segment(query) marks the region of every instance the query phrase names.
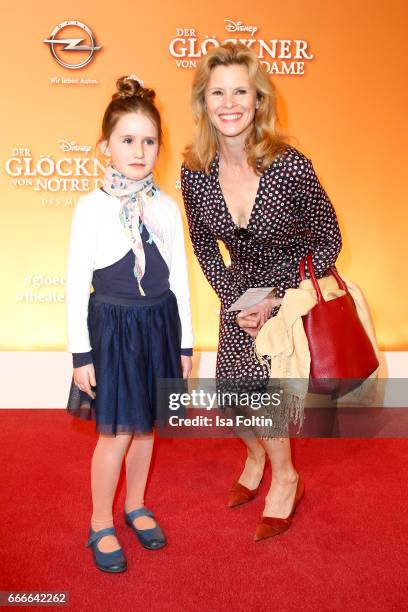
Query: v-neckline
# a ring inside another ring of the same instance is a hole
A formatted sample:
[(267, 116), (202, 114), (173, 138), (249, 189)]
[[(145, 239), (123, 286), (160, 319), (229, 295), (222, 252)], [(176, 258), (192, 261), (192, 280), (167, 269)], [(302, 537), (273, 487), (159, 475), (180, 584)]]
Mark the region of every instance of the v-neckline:
[(228, 207), (226, 200), (224, 196), (219, 178), (219, 153), (217, 152), (214, 159), (215, 164), (214, 169), (217, 186), (219, 191), (224, 208), (228, 216), (233, 227), (248, 230), (252, 223), (252, 219), (260, 197), (261, 182), (262, 182), (264, 173), (261, 174), (260, 177), (257, 190), (247, 224), (246, 226), (240, 226), (236, 224)]

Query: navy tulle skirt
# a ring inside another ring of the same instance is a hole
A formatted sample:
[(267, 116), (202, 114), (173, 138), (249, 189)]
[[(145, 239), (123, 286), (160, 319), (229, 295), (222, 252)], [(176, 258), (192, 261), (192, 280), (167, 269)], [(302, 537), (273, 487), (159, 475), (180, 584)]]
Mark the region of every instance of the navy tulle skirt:
[(157, 418), (157, 383), (160, 378), (182, 378), (180, 355), (181, 337), (181, 326), (176, 297), (170, 290), (163, 295), (153, 298), (145, 297), (129, 300), (113, 298), (94, 293), (90, 296), (88, 312), (88, 323), (96, 381), (95, 400), (80, 390), (72, 380), (67, 409), (69, 414), (87, 420), (96, 420), (95, 430), (105, 434), (132, 433), (148, 433), (152, 431)]

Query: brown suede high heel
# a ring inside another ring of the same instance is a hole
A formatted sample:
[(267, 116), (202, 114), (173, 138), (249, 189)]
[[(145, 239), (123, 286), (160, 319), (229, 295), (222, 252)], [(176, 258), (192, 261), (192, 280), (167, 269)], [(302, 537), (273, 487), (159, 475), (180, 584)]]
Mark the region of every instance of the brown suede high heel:
[(303, 481), (299, 475), (292, 509), (289, 515), (285, 518), (262, 516), (261, 521), (258, 523), (254, 538), (256, 542), (282, 533), (288, 529), (291, 525), (294, 514), (297, 506), (304, 495), (305, 489)]
[(229, 495), (228, 505), (230, 508), (247, 503), (247, 502), (252, 501), (257, 494), (259, 489), (260, 484), (256, 489), (251, 490), (246, 487), (238, 482), (236, 482), (232, 488)]
[[(237, 481), (233, 486), (229, 493), (228, 506), (232, 508), (249, 502), (253, 500), (256, 496), (259, 490), (263, 477), (262, 476), (258, 485), (255, 489), (250, 489), (241, 484)], [(267, 455), (265, 455), (264, 470), (266, 465), (266, 464), (269, 459)]]

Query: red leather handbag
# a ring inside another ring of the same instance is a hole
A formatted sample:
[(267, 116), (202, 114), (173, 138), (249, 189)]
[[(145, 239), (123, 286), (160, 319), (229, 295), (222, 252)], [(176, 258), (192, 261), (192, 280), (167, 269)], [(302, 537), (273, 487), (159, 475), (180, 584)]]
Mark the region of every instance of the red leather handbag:
[(300, 262), (299, 269), (301, 280), (305, 280), (305, 261), (318, 299), (317, 304), (302, 319), (309, 346), (311, 361), (309, 388), (310, 393), (330, 394), (335, 397), (344, 394), (360, 385), (363, 379), (368, 378), (379, 365), (373, 346), (358, 315), (354, 301), (345, 283), (333, 265), (329, 270), (335, 278), (339, 287), (345, 291), (344, 295), (325, 302), (313, 268), (312, 257), (309, 255)]

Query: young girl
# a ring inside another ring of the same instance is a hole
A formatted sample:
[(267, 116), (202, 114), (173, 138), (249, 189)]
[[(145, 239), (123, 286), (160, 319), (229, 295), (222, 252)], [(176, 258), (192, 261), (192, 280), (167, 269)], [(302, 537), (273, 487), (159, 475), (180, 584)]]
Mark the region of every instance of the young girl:
[(105, 111), (99, 147), (109, 159), (102, 188), (79, 198), (73, 218), (68, 263), (66, 292), (67, 308), (68, 350), (73, 353), (73, 377), (67, 409), (70, 414), (86, 419), (95, 419), (99, 437), (92, 459), (91, 476), (93, 508), (87, 545), (92, 547), (94, 562), (99, 569), (109, 572), (123, 572), (128, 566), (113, 526), (112, 504), (123, 459), (126, 452), (126, 485), (125, 520), (145, 548), (158, 549), (166, 545), (166, 539), (151, 511), (144, 507), (144, 493), (152, 454), (156, 396), (155, 383), (158, 378), (187, 378), (190, 373), (193, 342), (187, 269), (181, 218), (177, 204), (154, 184), (152, 174), (162, 139), (160, 114), (154, 104), (155, 94), (132, 75), (117, 80), (117, 90)]

